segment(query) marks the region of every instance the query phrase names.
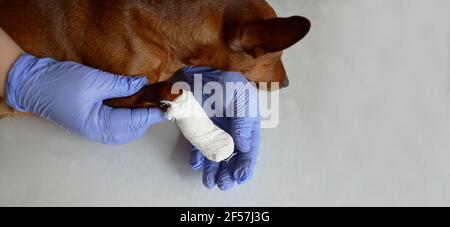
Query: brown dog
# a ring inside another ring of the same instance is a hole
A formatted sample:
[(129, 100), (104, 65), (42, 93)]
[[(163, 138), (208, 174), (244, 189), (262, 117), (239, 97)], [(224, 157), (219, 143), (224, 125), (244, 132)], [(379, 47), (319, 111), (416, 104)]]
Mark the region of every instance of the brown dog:
[(302, 17), (278, 18), (271, 6), (264, 0), (46, 0), (0, 0), (0, 26), (27, 52), (39, 57), (50, 57), (60, 60), (74, 61), (109, 72), (126, 75), (146, 75), (152, 84), (131, 98), (108, 101), (109, 105), (119, 107), (159, 106), (161, 100), (173, 100), (176, 96), (170, 95), (170, 83), (160, 83), (168, 80), (181, 68), (186, 65), (214, 67), (221, 70), (242, 72), (251, 82), (278, 82), (287, 87), (288, 81), (281, 59), (282, 51), (298, 42), (307, 34), (310, 28), (310, 22)]

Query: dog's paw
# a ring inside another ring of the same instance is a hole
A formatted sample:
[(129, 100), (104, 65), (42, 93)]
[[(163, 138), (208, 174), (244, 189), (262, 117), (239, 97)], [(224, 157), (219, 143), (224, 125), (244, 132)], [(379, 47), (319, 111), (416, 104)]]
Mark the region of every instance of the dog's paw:
[(215, 162), (220, 162), (228, 159), (234, 152), (234, 142), (231, 136), (226, 132), (215, 125), (194, 97), (192, 93), (187, 91), (183, 91), (182, 95), (174, 101), (163, 101), (168, 107), (166, 114), (166, 119), (176, 122), (186, 139), (190, 141), (193, 146), (195, 147), (208, 159)]

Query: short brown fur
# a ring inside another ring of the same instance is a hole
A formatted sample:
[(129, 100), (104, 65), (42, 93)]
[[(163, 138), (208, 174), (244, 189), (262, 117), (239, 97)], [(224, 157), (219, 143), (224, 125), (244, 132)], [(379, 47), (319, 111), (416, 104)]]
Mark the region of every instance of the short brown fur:
[[(277, 18), (276, 13), (266, 1), (260, 0), (106, 0), (0, 0), (0, 26), (27, 52), (39, 57), (52, 57), (58, 60), (74, 61), (109, 72), (126, 75), (146, 75), (152, 84), (167, 81), (184, 65), (207, 66), (229, 71), (243, 72), (249, 80), (256, 82), (277, 82), (284, 83), (288, 80), (281, 60), (282, 51), (302, 39), (310, 29), (310, 22), (303, 17)], [(159, 103), (160, 99), (174, 99), (163, 86), (171, 86), (170, 82), (157, 85), (154, 89), (150, 86), (135, 96), (128, 99), (110, 100), (109, 105), (119, 107), (140, 107), (147, 103)], [(148, 95), (153, 92), (165, 94)]]

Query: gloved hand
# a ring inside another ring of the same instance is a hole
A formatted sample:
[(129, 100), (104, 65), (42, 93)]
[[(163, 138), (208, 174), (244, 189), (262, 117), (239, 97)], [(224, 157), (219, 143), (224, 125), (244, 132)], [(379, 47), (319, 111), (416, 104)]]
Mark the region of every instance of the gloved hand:
[(6, 87), (6, 97), (8, 104), (16, 110), (22, 112), (29, 112), (55, 123), (70, 132), (75, 133), (92, 141), (108, 144), (123, 144), (139, 138), (154, 124), (164, 121), (165, 117), (161, 111), (156, 109), (114, 109), (103, 104), (104, 99), (132, 96), (148, 83), (146, 77), (125, 77), (104, 72), (72, 62), (61, 62), (48, 58), (39, 58), (29, 55), (22, 55), (15, 63), (10, 71)]
[[(224, 99), (223, 106), (226, 114), (230, 109), (235, 111), (233, 117), (213, 117), (212, 119), (215, 124), (230, 134), (233, 138), (235, 143), (236, 153), (227, 161), (220, 163), (216, 163), (208, 160), (194, 147), (192, 147), (190, 162), (193, 169), (197, 170), (203, 168), (203, 184), (209, 189), (213, 188), (217, 185), (221, 190), (230, 190), (236, 183), (243, 184), (249, 181), (253, 175), (260, 147), (260, 122), (257, 97), (251, 97), (257, 102), (252, 102), (243, 86), (236, 86), (241, 89), (231, 91), (227, 91), (226, 83), (240, 83), (249, 87), (255, 90), (251, 93), (256, 94), (256, 90), (244, 76), (238, 73), (228, 72), (201, 67), (185, 67), (183, 70), (186, 80), (194, 91), (194, 74), (202, 74), (202, 80), (203, 86), (211, 82), (217, 83), (223, 88), (224, 94), (232, 92), (231, 99)], [(256, 108), (256, 116), (250, 116), (250, 108)], [(203, 101), (207, 100), (211, 95), (203, 95)]]

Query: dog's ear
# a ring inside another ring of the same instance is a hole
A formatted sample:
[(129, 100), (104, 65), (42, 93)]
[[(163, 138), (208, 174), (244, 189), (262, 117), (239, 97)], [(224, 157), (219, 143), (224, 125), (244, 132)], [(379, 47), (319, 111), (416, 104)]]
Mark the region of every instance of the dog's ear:
[(281, 51), (290, 47), (305, 37), (311, 28), (311, 24), (309, 20), (303, 17), (297, 16), (286, 18), (276, 18), (263, 21), (254, 21), (231, 25), (226, 28), (225, 34), (226, 40), (231, 49), (235, 51), (244, 51), (256, 58), (267, 53), (276, 52)]

